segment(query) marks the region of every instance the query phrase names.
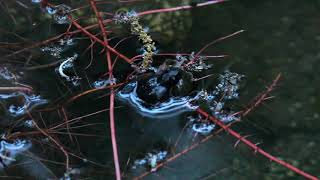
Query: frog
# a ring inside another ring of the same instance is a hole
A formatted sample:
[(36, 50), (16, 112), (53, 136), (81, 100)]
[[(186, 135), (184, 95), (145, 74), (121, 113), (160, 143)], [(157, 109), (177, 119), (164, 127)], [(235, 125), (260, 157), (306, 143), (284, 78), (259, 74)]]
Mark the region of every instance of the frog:
[(153, 105), (159, 104), (169, 100), (169, 98), (176, 97), (181, 97), (186, 96), (191, 93), (194, 88), (194, 83), (192, 80), (192, 74), (188, 73), (180, 68), (176, 67), (170, 67), (151, 74), (143, 79), (140, 79), (137, 83), (137, 88), (136, 92), (138, 97), (148, 104)]

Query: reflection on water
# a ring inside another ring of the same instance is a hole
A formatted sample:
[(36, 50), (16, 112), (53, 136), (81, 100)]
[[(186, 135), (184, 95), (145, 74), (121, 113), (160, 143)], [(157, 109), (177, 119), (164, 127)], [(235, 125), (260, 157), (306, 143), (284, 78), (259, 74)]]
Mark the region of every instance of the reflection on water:
[(120, 98), (126, 100), (137, 109), (137, 111), (143, 115), (143, 116), (155, 118), (166, 118), (174, 116), (178, 116), (177, 115), (187, 111), (195, 110), (198, 107), (196, 106), (191, 103), (196, 98), (192, 97), (169, 97), (166, 101), (154, 104), (149, 104), (147, 103), (138, 96), (137, 91), (137, 82), (132, 82), (134, 83), (130, 83), (124, 87), (124, 89), (119, 92), (118, 95)]
[(1, 101), (7, 109), (8, 113), (13, 116), (20, 116), (25, 114), (29, 111), (30, 111), (37, 106), (42, 105), (47, 103), (47, 100), (43, 99), (38, 95), (28, 95), (24, 93), (20, 92), (13, 92), (15, 93), (7, 94), (0, 94), (0, 99)]
[(31, 147), (31, 142), (24, 140), (17, 139), (12, 142), (8, 142), (5, 140), (1, 140), (0, 143), (0, 155), (1, 161), (0, 166), (3, 167), (1, 168), (6, 167), (16, 160), (17, 159), (15, 159), (17, 155), (27, 150)]

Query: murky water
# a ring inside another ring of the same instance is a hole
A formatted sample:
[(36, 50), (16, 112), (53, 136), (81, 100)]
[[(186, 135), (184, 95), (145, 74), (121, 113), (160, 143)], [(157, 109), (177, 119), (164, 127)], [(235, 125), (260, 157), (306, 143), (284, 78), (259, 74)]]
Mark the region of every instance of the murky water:
[[(245, 0), (232, 1), (188, 11), (151, 15), (139, 19), (155, 42), (159, 53), (195, 53), (211, 41), (244, 28), (245, 32), (211, 46), (202, 53), (206, 55), (217, 55), (228, 54), (228, 58), (220, 58), (204, 60), (209, 64), (196, 67), (206, 69), (201, 72), (193, 72), (194, 77), (184, 73), (175, 67), (171, 69), (149, 71), (146, 76), (137, 77), (118, 89), (116, 103), (116, 129), (121, 167), (125, 178), (130, 179), (147, 171), (154, 170), (146, 179), (303, 179), (298, 176), (267, 160), (253, 152), (226, 133), (221, 133), (159, 169), (155, 169), (156, 164), (184, 150), (218, 130), (215, 125), (202, 120), (193, 110), (200, 105), (204, 106), (225, 122), (234, 121), (239, 117), (231, 115), (242, 109), (275, 78), (278, 73), (282, 73), (282, 80), (273, 93), (275, 98), (270, 99), (232, 128), (267, 151), (293, 164), (314, 175), (320, 175), (319, 114), (319, 56), (320, 37), (318, 24), (320, 3), (316, 1), (308, 2), (294, 0), (255, 2)], [(64, 17), (74, 8), (87, 5), (87, 1), (67, 2), (67, 6), (59, 6), (52, 9), (42, 9), (38, 1), (1, 1), (0, 38), (0, 79), (1, 87), (22, 87), (20, 90), (5, 89), (0, 92), (0, 121), (1, 126), (0, 157), (1, 176), (6, 177), (52, 179), (67, 178), (80, 179), (112, 179), (114, 175), (108, 116), (108, 91), (102, 89), (114, 82), (119, 83), (125, 80), (130, 72), (130, 67), (119, 61), (115, 72), (115, 79), (108, 80), (106, 72), (107, 67), (102, 49), (97, 43), (92, 49), (88, 48), (92, 42), (81, 35), (59, 38), (53, 42), (38, 46), (10, 56), (14, 52), (64, 32), (68, 27), (69, 20)], [(140, 12), (144, 10), (190, 3), (186, 1), (157, 1), (130, 4), (125, 8)], [(37, 130), (37, 125), (47, 130), (52, 136), (60, 140), (70, 153), (70, 171), (65, 171), (65, 156), (51, 141)], [(134, 38), (128, 38), (123, 44), (117, 45), (120, 51), (131, 57), (139, 53), (139, 45)], [(112, 44), (130, 35), (127, 28), (122, 25), (114, 25)], [(88, 17), (79, 20), (79, 24), (88, 25), (96, 22), (87, 16), (94, 14), (90, 8), (84, 8), (77, 16)], [(98, 6), (105, 11), (115, 11), (124, 6), (119, 4), (105, 4)], [(95, 87), (101, 90), (83, 96), (65, 104), (69, 99)], [(160, 65), (167, 59), (180, 59), (184, 56), (165, 58), (161, 57), (154, 57), (155, 64)], [(231, 88), (224, 89), (228, 83), (238, 85)], [(206, 75), (212, 76), (198, 81), (193, 81)], [(220, 96), (221, 91), (225, 94), (223, 103)], [(70, 121), (69, 126), (64, 125), (66, 118)], [(5, 139), (9, 137), (17, 137), (15, 141)], [(63, 110), (56, 106), (65, 105)], [(62, 2), (54, 1), (57, 5)], [(72, 136), (67, 135), (71, 131)]]

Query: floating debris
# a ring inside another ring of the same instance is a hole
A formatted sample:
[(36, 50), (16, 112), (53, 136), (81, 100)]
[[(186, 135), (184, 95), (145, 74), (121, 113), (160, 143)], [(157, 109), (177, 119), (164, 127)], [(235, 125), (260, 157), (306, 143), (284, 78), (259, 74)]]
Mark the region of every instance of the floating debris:
[(46, 6), (46, 12), (51, 15), (54, 15), (57, 11), (55, 8), (50, 6)]
[(35, 126), (35, 124), (34, 124), (33, 120), (25, 120), (23, 123), (24, 126), (30, 128), (34, 128)]
[(219, 120), (225, 123), (227, 123), (241, 119), (237, 116), (233, 115), (233, 113), (228, 114), (222, 113), (218, 113), (214, 114)]
[(102, 88), (112, 84), (115, 84), (116, 83), (116, 79), (114, 78), (110, 79), (112, 80), (108, 79), (98, 80), (93, 83), (93, 86), (96, 88)]
[(188, 56), (176, 55), (176, 66), (180, 67), (186, 70), (186, 71), (195, 72), (201, 72), (204, 70), (210, 69), (214, 66), (211, 64), (207, 64), (203, 61), (207, 59), (206, 58), (202, 56), (195, 56), (195, 53), (193, 52)]
[(17, 139), (13, 141), (9, 141), (11, 142), (2, 139), (0, 142), (0, 154), (1, 160), (0, 167), (8, 166), (9, 165), (13, 162), (16, 161), (16, 156), (27, 150), (31, 147), (31, 143), (29, 141), (25, 140)]
[(69, 69), (73, 69), (74, 67), (74, 62), (77, 58), (78, 56), (79, 55), (75, 54), (72, 56), (65, 59), (56, 70), (61, 77), (65, 79), (69, 82), (73, 82), (71, 83), (75, 86), (78, 86), (80, 83), (81, 78), (75, 75), (66, 75), (68, 74), (64, 72)]
[(75, 40), (71, 38), (67, 37), (59, 39), (58, 43), (53, 43), (47, 46), (41, 48), (39, 49), (43, 52), (48, 52), (49, 54), (50, 55), (57, 58), (61, 58), (62, 57), (62, 53), (68, 49), (71, 46), (75, 44)]
[[(226, 71), (219, 76), (219, 82), (213, 91), (201, 90), (197, 95), (198, 99), (203, 101), (204, 100), (211, 110), (211, 114), (217, 118), (224, 123), (228, 123), (234, 121), (239, 120), (238, 116), (228, 108), (225, 108), (225, 103), (227, 100), (234, 99), (238, 98), (239, 94), (238, 92), (239, 88), (240, 81), (244, 76), (236, 73), (232, 73), (228, 71)], [(213, 131), (215, 127), (215, 124), (199, 116), (195, 118), (191, 116), (188, 117), (192, 131), (199, 133), (203, 135), (207, 135)]]
[(215, 127), (215, 125), (214, 124), (206, 123), (199, 123), (197, 124), (193, 124), (192, 129), (194, 131), (201, 134), (206, 135), (210, 133)]
[(188, 123), (190, 124), (191, 130), (202, 135), (207, 135), (211, 133), (214, 129), (215, 128), (215, 124), (210, 121), (207, 120), (202, 118), (199, 114), (197, 117), (189, 116), (186, 118), (190, 120), (189, 121)]
[(189, 71), (200, 72), (204, 70), (211, 69), (213, 65), (211, 64), (207, 64), (203, 61), (207, 59), (206, 58), (202, 56), (195, 56), (195, 54), (196, 53), (192, 52), (189, 57), (189, 61), (186, 65), (186, 69)]
[(68, 37), (66, 38), (62, 38), (58, 40), (60, 41), (58, 41), (60, 46), (71, 46), (75, 44), (74, 39)]
[(58, 9), (57, 10), (55, 14), (53, 16), (54, 19), (57, 24), (69, 24), (70, 22), (68, 18), (68, 16), (67, 16), (71, 9), (71, 8), (65, 5), (59, 5), (58, 7), (54, 7)]
[(61, 47), (52, 46), (48, 46), (46, 47), (41, 48), (39, 49), (43, 52), (49, 52), (50, 55), (55, 57), (57, 58), (61, 58), (61, 54), (63, 50)]
[(68, 6), (64, 4), (62, 4), (54, 6), (49, 5), (46, 3), (43, 4), (42, 5), (42, 0), (31, 0), (31, 2), (35, 4), (40, 4), (41, 2), (42, 6), (45, 4), (45, 5), (46, 6), (41, 8), (44, 8), (45, 12), (52, 16), (52, 17), (58, 25), (59, 24), (68, 24), (70, 23), (68, 15), (71, 11), (71, 7)]
[(244, 75), (240, 75), (236, 73), (233, 73), (229, 71), (225, 71), (224, 73), (220, 75), (219, 79), (220, 81), (218, 85), (216, 87), (215, 94), (222, 94), (224, 99), (234, 99), (239, 97), (239, 93), (238, 92), (240, 84), (240, 80), (244, 77)]
[(53, 18), (57, 24), (69, 24), (70, 22), (68, 16), (72, 8), (64, 4), (59, 4), (61, 5), (53, 6), (54, 7), (48, 6), (47, 5), (46, 10), (48, 14), (52, 15)]
[(201, 90), (198, 94), (199, 99), (200, 99), (204, 100), (208, 102), (212, 102), (216, 97), (216, 95), (212, 92), (205, 90)]
[(3, 105), (6, 106), (8, 111), (11, 116), (18, 116), (23, 115), (27, 113), (27, 111), (31, 111), (34, 107), (45, 104), (48, 102), (47, 100), (43, 99), (39, 96), (33, 95), (28, 95), (24, 93), (20, 92), (13, 92), (15, 93), (7, 94), (0, 94), (0, 100), (5, 100), (5, 102), (3, 102)]
[(147, 153), (144, 158), (136, 160), (135, 160), (133, 165), (132, 168), (135, 169), (139, 166), (146, 166), (150, 168), (151, 168), (152, 173), (154, 171), (156, 171), (156, 168), (159, 162), (161, 162), (167, 157), (168, 153), (167, 151), (157, 151), (159, 152), (155, 152)]
[(15, 81), (16, 80), (19, 78), (20, 78), (20, 76), (10, 71), (8, 67), (2, 66), (0, 66), (0, 78), (11, 81)]
[(113, 19), (114, 19), (115, 23), (119, 24), (122, 23), (129, 23), (137, 20), (138, 18), (138, 14), (134, 11), (118, 11), (115, 15)]
[(71, 168), (66, 171), (68, 172), (65, 172), (63, 177), (61, 178), (58, 179), (60, 180), (71, 180), (76, 177), (77, 177), (81, 174), (81, 170), (78, 168)]

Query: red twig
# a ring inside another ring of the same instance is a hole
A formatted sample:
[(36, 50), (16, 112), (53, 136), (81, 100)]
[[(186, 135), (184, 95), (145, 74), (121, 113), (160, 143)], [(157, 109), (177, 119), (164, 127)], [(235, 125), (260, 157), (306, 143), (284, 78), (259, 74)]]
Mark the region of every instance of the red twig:
[(259, 106), (264, 100), (268, 99), (268, 96), (270, 93), (275, 87), (280, 79), (281, 75), (280, 73), (273, 81), (271, 85), (267, 87), (267, 89), (255, 98), (252, 103), (247, 106), (248, 107), (244, 109), (246, 110), (241, 111), (241, 112), (238, 113), (243, 117), (250, 113), (253, 109)]
[[(204, 138), (200, 141), (193, 144), (187, 148), (174, 155), (167, 159), (163, 162), (158, 164), (157, 165), (154, 169), (158, 169), (162, 167), (166, 164), (173, 161), (179, 157), (186, 154), (191, 151), (197, 147), (201, 144), (208, 141), (210, 139), (220, 132), (221, 131), (219, 131), (214, 134), (208, 136)], [(151, 173), (155, 171), (148, 171), (132, 179), (137, 180), (144, 178)]]
[(124, 60), (131, 64), (131, 60), (127, 57), (119, 52), (115, 49), (109, 45), (107, 44), (105, 44), (105, 42), (101, 40), (92, 34), (88, 31), (75, 21), (73, 20), (71, 16), (69, 16), (69, 18), (73, 25), (80, 30), (89, 37), (96, 41), (97, 42), (103, 45), (104, 46), (113, 53), (117, 55)]
[[(207, 113), (200, 109), (198, 109), (197, 112), (214, 122), (219, 126), (222, 128), (213, 134), (206, 137), (199, 142), (193, 144), (189, 147), (178, 153), (167, 159), (163, 162), (158, 164), (156, 168), (157, 169), (162, 167), (166, 164), (172, 161), (185, 154), (199, 146), (201, 144), (207, 141), (216, 135), (224, 130), (228, 132), (239, 140), (235, 143), (237, 144), (241, 142), (249, 143), (251, 148), (263, 155), (269, 159), (278, 163), (298, 173), (307, 178), (314, 180), (318, 179), (317, 178), (302, 171), (302, 170), (298, 169), (287, 163), (278, 159), (259, 148), (258, 149), (257, 145), (252, 143), (246, 139), (245, 140), (246, 136), (242, 136), (237, 133), (231, 129), (230, 128), (236, 121), (228, 124), (226, 125), (219, 120), (215, 118), (208, 115)], [(249, 113), (265, 100), (268, 94), (270, 94), (278, 82), (281, 76), (280, 74), (273, 80), (272, 84), (267, 87), (267, 90), (260, 95), (256, 97), (246, 110), (238, 112), (237, 114), (241, 114), (241, 118), (245, 116)], [(133, 179), (141, 179), (146, 176), (153, 172), (148, 171)], [(220, 121), (217, 124), (216, 121)], [(230, 133), (231, 130), (234, 133)], [(211, 119), (214, 118), (214, 120)]]
[[(317, 180), (318, 178), (307, 173), (295, 167), (288, 163), (277, 158), (266, 152), (260, 148), (255, 144), (246, 139), (246, 137), (242, 136), (241, 135), (230, 128), (230, 125), (226, 125), (221, 121), (217, 118), (213, 116), (211, 116), (207, 113), (201, 109), (200, 108), (196, 111), (200, 114), (204, 116), (212, 121), (230, 134), (238, 139), (238, 142), (242, 142), (244, 143), (254, 150), (272, 161), (274, 161), (290, 170), (295, 172), (303, 176), (308, 179)], [(239, 112), (239, 114), (243, 117), (247, 115), (249, 113), (266, 99), (266, 98), (274, 88), (278, 82), (282, 74), (278, 74), (276, 78), (275, 78), (270, 86), (268, 86), (267, 90), (264, 92), (259, 96), (257, 96), (251, 105), (243, 111)]]
[[(114, 162), (116, 178), (118, 180), (122, 179), (121, 178), (121, 173), (120, 168), (118, 155), (115, 126), (114, 109), (115, 92), (113, 88), (111, 88), (109, 104), (109, 109), (110, 129), (112, 145)], [(93, 10), (94, 11), (98, 21), (100, 29), (102, 33), (104, 41), (105, 46), (109, 46), (107, 35), (102, 19), (99, 13), (94, 0), (90, 0), (90, 3)], [(113, 72), (113, 68), (111, 58), (110, 51), (106, 51), (106, 57), (107, 59), (109, 79), (111, 83), (111, 85), (114, 85), (114, 82), (112, 81), (113, 75), (112, 70)], [(121, 54), (119, 53), (115, 53), (120, 56)], [(109, 47), (108, 50), (112, 50)], [(129, 62), (130, 64), (130, 61), (126, 61)]]
[(32, 88), (26, 87), (0, 87), (0, 92), (3, 91), (20, 91), (27, 92), (31, 92), (34, 90)]
[(41, 129), (33, 118), (31, 114), (31, 113), (28, 112), (29, 117), (31, 118), (34, 124), (34, 125), (39, 131), (40, 132), (47, 137), (55, 144), (56, 144), (63, 153), (65, 155), (66, 159), (66, 160), (65, 164), (66, 168), (67, 173), (70, 169), (69, 166), (69, 155), (68, 153), (59, 141), (54, 138), (48, 133), (45, 130)]
[(61, 108), (63, 116), (65, 117), (63, 118), (66, 123), (67, 130), (70, 140), (73, 141), (72, 134), (71, 136), (70, 130), (70, 126), (68, 122), (68, 117), (64, 107), (62, 106)]
[[(92, 29), (97, 27), (100, 25), (96, 24), (90, 25), (86, 27), (81, 27), (75, 20), (74, 21), (70, 15), (69, 18), (71, 20), (72, 24), (76, 26), (78, 30), (70, 31), (69, 31), (40, 42), (34, 43), (32, 45), (17, 51), (5, 56), (6, 57), (10, 57), (18, 54), (30, 49), (43, 45), (47, 44), (60, 38), (66, 35), (73, 35), (82, 32), (89, 36), (95, 40), (100, 40), (99, 43), (103, 45), (103, 41), (97, 38), (89, 32), (87, 30)], [(190, 5), (171, 8), (164, 8), (146, 11), (138, 13), (139, 17), (140, 16), (151, 14), (167, 12), (171, 12), (181, 10), (185, 10), (190, 9), (196, 7), (201, 7), (205, 6), (219, 3), (227, 1), (228, 0), (217, 0), (215, 1), (211, 1), (203, 3), (200, 3), (195, 6), (190, 6)], [(42, 4), (43, 9), (47, 6), (53, 6), (46, 1), (48, 0), (44, 0), (41, 2), (46, 2)], [(116, 51), (116, 50), (109, 46), (110, 47), (106, 47), (115, 54), (120, 53)], [(101, 22), (105, 23), (108, 23), (114, 21), (111, 19), (106, 19)], [(129, 63), (131, 63), (131, 61), (127, 61), (130, 59), (123, 56), (119, 56), (128, 62)], [(105, 3), (110, 3), (108, 2), (102, 2)], [(98, 4), (102, 4), (101, 2)]]
[(240, 33), (244, 32), (244, 30), (241, 30), (237, 31), (233, 33), (223, 37), (217, 39), (207, 44), (202, 48), (201, 48), (190, 62), (185, 65), (186, 66), (191, 64), (194, 63), (202, 52), (210, 46), (224, 40), (234, 36)]
[(224, 129), (226, 131), (230, 134), (235, 137), (240, 141), (244, 143), (255, 151), (259, 153), (270, 160), (275, 162), (290, 170), (295, 172), (304, 177), (308, 179), (314, 180), (318, 180), (318, 178), (307, 173), (301, 170), (286, 162), (281, 160), (270, 154), (266, 152), (250, 141), (236, 132), (226, 125), (221, 121), (215, 117), (213, 116), (211, 116), (206, 112), (199, 108), (199, 109), (196, 110), (198, 113), (208, 118), (217, 125)]

